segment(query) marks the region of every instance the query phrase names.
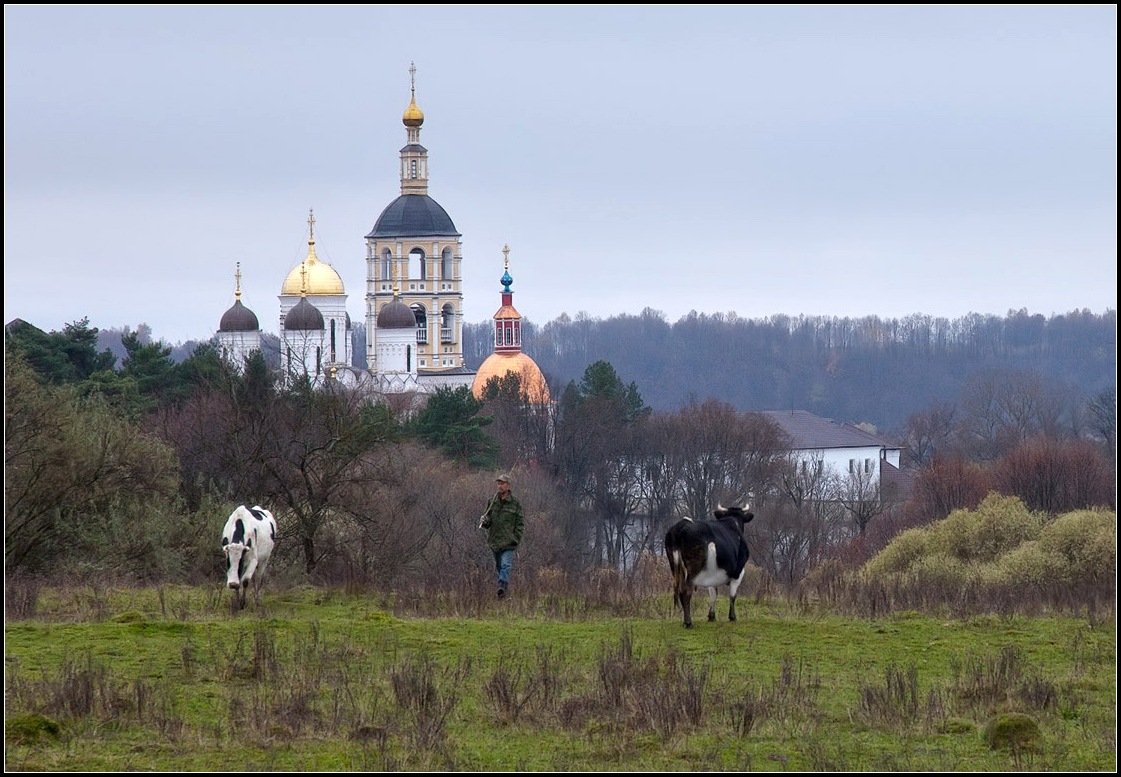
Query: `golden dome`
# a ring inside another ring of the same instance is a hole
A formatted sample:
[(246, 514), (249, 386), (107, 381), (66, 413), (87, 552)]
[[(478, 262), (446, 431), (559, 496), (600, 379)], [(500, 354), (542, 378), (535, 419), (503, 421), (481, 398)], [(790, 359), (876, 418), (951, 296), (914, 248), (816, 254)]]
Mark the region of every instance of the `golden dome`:
[(506, 354), (494, 353), (487, 357), (479, 368), (472, 384), (472, 395), (481, 400), (484, 389), (491, 378), (505, 375), (512, 372), (521, 376), (521, 384), (531, 403), (538, 406), (548, 404), (550, 400), (548, 386), (541, 371), (532, 358), (521, 352)]
[(414, 95), (403, 115), (403, 122), (406, 127), (419, 127), (423, 124), (424, 116), (422, 112), (416, 104)]
[(410, 72), (410, 86), (411, 98), (410, 103), (403, 115), (403, 122), (406, 127), (413, 128), (419, 128), (423, 123), (424, 118), (423, 114), (415, 102), (415, 77), (416, 69), (414, 63), (410, 63), (409, 74)]
[(339, 274), (330, 264), (320, 261), (316, 256), (313, 241), (309, 241), (309, 248), (307, 258), (290, 271), (283, 283), (281, 294), (299, 296), (304, 290), (304, 274), (306, 270), (306, 294), (311, 295), (341, 295), (345, 294), (344, 284)]

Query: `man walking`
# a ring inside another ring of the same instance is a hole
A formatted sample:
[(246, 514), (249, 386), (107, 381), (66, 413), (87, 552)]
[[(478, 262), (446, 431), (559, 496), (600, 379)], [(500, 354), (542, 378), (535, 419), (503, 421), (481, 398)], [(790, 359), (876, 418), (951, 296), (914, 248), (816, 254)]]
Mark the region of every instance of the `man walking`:
[(479, 524), (480, 528), (488, 529), (487, 542), (494, 556), (498, 580), (498, 597), (503, 599), (506, 595), (514, 552), (522, 540), (524, 531), (524, 515), (521, 503), (510, 491), (510, 475), (503, 473), (496, 478), (497, 492), (489, 501)]

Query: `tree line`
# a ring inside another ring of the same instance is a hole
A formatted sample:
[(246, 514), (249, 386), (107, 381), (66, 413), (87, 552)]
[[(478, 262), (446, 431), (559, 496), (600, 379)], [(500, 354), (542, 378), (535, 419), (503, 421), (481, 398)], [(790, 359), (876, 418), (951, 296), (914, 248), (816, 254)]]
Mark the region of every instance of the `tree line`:
[[(958, 403), (973, 376), (982, 373), (1032, 373), (1061, 406), (1071, 425), (1087, 420), (1072, 417), (1079, 407), (1116, 384), (1116, 310), (1096, 314), (1084, 309), (1046, 317), (1021, 310), (1004, 315), (971, 314), (954, 319), (918, 314), (898, 318), (777, 315), (752, 319), (729, 313), (704, 314), (692, 312), (671, 324), (661, 312), (647, 308), (637, 315), (624, 314), (605, 318), (563, 315), (542, 325), (523, 319), (523, 350), (537, 362), (556, 397), (594, 361), (608, 361), (624, 379), (641, 385), (645, 400), (656, 411), (674, 411), (698, 399), (718, 399), (744, 411), (801, 409), (843, 422), (872, 425), (882, 434), (899, 436), (909, 416), (935, 404)], [(493, 351), (493, 321), (464, 325), (465, 365), (475, 370)], [(100, 330), (99, 345), (123, 359), (126, 328)], [(269, 365), (279, 367), (279, 338), (264, 332), (262, 347)], [(169, 346), (175, 362), (184, 361), (200, 342), (215, 342), (212, 338)], [(357, 366), (365, 366), (365, 333), (360, 326), (354, 331)], [(143, 344), (152, 341), (151, 327), (141, 323), (134, 332)]]
[(1032, 510), (1057, 513), (1088, 506), (1114, 506), (1115, 399), (1106, 392), (1086, 402), (1079, 415), (1095, 420), (1076, 426), (1038, 373), (1005, 370), (975, 376), (961, 404), (935, 403), (908, 416), (901, 433), (916, 470), (914, 495), (904, 502), (867, 484), (838, 481), (790, 460), (782, 432), (765, 418), (711, 396), (669, 410), (656, 410), (637, 381), (625, 381), (611, 361), (595, 359), (561, 388), (555, 408), (534, 408), (515, 375), (492, 380), (479, 400), (466, 389), (440, 389), (418, 413), (406, 413), (391, 396), (361, 395), (332, 384), (320, 390), (303, 383), (280, 387), (263, 351), (254, 353), (237, 371), (207, 342), (178, 362), (168, 346), (126, 331), (122, 360), (98, 346), (98, 332), (84, 319), (49, 334), (25, 324), (6, 328), (5, 558), (8, 570), (43, 574), (59, 568), (154, 578), (214, 579), (219, 561), (215, 530), (238, 502), (267, 504), (281, 519), (281, 551), (310, 579), (390, 588), (422, 583), (430, 568), (477, 569), (486, 562), (474, 527), (497, 467), (516, 472), (516, 491), (527, 508), (530, 537), (522, 564), (576, 575), (604, 565), (623, 572), (658, 551), (666, 527), (683, 515), (706, 516), (717, 503), (750, 499), (758, 516), (748, 531), (754, 558), (778, 580), (796, 582), (826, 560), (866, 558), (904, 528), (944, 518), (956, 509), (975, 507), (992, 490), (1019, 498)]

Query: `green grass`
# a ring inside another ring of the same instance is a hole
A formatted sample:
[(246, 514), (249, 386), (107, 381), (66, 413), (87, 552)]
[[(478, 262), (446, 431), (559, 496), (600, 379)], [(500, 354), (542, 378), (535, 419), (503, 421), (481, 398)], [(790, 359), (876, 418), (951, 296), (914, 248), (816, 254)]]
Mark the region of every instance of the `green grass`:
[[(1116, 623), (1065, 616), (949, 619), (911, 612), (872, 620), (796, 611), (783, 601), (739, 601), (739, 622), (705, 621), (707, 602), (696, 605), (694, 629), (686, 630), (665, 595), (637, 603), (621, 614), (577, 596), (496, 601), (467, 592), (437, 603), (442, 616), (415, 616), (395, 597), (306, 588), (266, 592), (261, 609), (231, 613), (226, 597), (210, 588), (165, 587), (152, 589), (43, 588), (32, 618), (6, 622), (6, 769), (10, 771), (912, 771), (1116, 771)], [(1035, 723), (1039, 734), (993, 736)]]

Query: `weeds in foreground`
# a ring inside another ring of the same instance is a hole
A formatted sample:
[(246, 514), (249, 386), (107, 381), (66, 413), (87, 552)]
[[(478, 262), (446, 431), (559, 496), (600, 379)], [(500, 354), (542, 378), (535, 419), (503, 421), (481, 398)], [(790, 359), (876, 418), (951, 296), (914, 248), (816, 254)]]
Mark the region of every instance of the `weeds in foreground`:
[[(104, 591), (98, 608), (87, 608), (87, 649), (66, 649), (57, 663), (48, 661), (52, 623), (28, 624), (9, 633), (6, 693), (8, 767), (20, 770), (97, 770), (141, 739), (162, 745), (125, 757), (132, 769), (196, 771), (236, 750), (247, 769), (320, 771), (678, 769), (981, 771), (1021, 768), (1074, 771), (1099, 769), (1115, 764), (1114, 644), (1101, 629), (1071, 620), (1048, 660), (1028, 658), (1035, 632), (1013, 639), (999, 617), (950, 631), (913, 614), (900, 631), (938, 630), (922, 663), (881, 659), (897, 652), (892, 627), (869, 629), (787, 614), (769, 616), (756, 606), (736, 624), (717, 623), (686, 633), (675, 618), (616, 621), (605, 616), (579, 624), (548, 619), (530, 600), (487, 604), (483, 619), (395, 619), (363, 599), (325, 594), (233, 617), (201, 595), (164, 591), (146, 605), (130, 592), (122, 614), (113, 593)], [(99, 640), (116, 640), (123, 632), (163, 643), (166, 664), (132, 666), (115, 651), (99, 651)], [(989, 736), (999, 715), (1028, 715), (1039, 735)], [(845, 666), (813, 643), (849, 643), (844, 654), (864, 657)], [(812, 640), (790, 641), (793, 633), (812, 634)]]

